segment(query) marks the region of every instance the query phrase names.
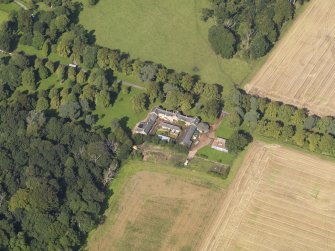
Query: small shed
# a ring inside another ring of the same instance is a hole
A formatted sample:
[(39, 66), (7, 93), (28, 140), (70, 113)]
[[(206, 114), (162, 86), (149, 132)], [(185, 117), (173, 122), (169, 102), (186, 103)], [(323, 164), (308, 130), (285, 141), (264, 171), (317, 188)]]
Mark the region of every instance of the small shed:
[(226, 147), (226, 140), (222, 138), (216, 138), (213, 142), (211, 148), (212, 148), (219, 151), (223, 152), (228, 153), (228, 149)]
[(208, 133), (210, 129), (210, 125), (209, 124), (204, 122), (200, 122), (197, 127), (197, 128), (200, 133)]

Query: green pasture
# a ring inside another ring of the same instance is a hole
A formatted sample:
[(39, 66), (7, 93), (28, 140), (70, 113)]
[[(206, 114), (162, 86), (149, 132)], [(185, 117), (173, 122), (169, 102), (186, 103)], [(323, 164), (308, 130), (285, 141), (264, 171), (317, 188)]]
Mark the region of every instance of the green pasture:
[(249, 75), (260, 65), (262, 60), (256, 62), (254, 61), (247, 62), (237, 58), (229, 60), (225, 60), (214, 54), (207, 39), (207, 32), (212, 23), (205, 23), (200, 20), (201, 12), (202, 8), (208, 6), (208, 0), (100, 0), (96, 6), (90, 7), (84, 1), (84, 9), (80, 15), (80, 22), (88, 29), (94, 31), (98, 44), (115, 49), (119, 49), (130, 54), (132, 58), (139, 58), (143, 60), (149, 60), (163, 64), (178, 71), (183, 71), (201, 76), (201, 79), (207, 82), (230, 83), (242, 84), (247, 80)]

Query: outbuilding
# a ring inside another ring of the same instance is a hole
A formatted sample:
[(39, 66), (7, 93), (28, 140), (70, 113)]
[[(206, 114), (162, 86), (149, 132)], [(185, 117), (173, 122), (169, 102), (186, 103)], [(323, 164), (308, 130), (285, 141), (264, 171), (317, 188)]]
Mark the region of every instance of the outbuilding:
[(208, 133), (210, 130), (210, 126), (209, 124), (204, 122), (200, 122), (197, 126), (197, 130), (201, 133)]

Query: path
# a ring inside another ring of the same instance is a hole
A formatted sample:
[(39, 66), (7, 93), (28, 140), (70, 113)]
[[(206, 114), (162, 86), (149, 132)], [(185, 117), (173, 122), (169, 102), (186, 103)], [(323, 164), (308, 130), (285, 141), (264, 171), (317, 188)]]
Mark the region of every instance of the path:
[(199, 143), (195, 146), (189, 151), (188, 158), (189, 160), (195, 157), (197, 151), (206, 146), (211, 144), (215, 138), (216, 136), (215, 134), (217, 129), (221, 123), (223, 119), (228, 113), (222, 111), (219, 118), (218, 117), (212, 126), (211, 124), (210, 130), (209, 132), (205, 134), (201, 134), (199, 139)]
[(23, 4), (24, 3), (17, 1), (19, 0), (15, 0), (13, 1), (25, 10), (28, 10), (29, 8)]
[(136, 84), (130, 83), (126, 81), (121, 80), (122, 85), (133, 87), (140, 90), (146, 90), (146, 88), (142, 86), (140, 86)]

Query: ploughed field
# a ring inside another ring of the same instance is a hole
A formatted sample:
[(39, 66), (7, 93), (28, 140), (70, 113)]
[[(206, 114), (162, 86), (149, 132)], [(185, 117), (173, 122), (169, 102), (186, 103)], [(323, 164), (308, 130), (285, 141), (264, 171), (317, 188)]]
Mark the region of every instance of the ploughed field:
[(312, 0), (304, 12), (299, 17), (271, 54), (269, 58), (252, 80), (245, 88), (248, 93), (255, 94), (298, 106), (307, 108), (313, 113), (321, 115), (335, 115), (335, 9), (334, 0)]
[[(90, 237), (88, 244), (88, 250), (156, 250), (193, 250), (197, 247), (199, 247), (202, 240), (211, 223), (216, 218), (217, 208), (219, 202), (224, 194), (214, 189), (199, 184), (195, 181), (188, 181), (184, 178), (171, 174), (146, 171), (139, 171), (131, 175), (127, 181), (123, 183), (121, 191), (117, 192), (118, 199), (111, 204), (110, 212), (107, 212), (105, 221)], [(158, 169), (167, 167), (155, 166)], [(141, 165), (147, 165), (144, 161)]]
[(255, 142), (249, 150), (246, 156), (237, 176), (231, 185), (221, 205), (220, 213), (202, 244), (199, 250), (335, 250), (335, 164), (331, 162), (293, 150), (278, 146)]

